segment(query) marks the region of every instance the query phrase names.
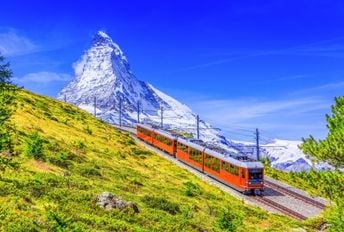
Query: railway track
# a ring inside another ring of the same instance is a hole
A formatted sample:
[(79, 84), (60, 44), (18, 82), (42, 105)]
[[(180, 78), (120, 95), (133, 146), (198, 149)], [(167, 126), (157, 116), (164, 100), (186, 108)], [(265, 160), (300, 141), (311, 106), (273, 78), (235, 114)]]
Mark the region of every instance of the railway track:
[(283, 193), (300, 200), (306, 203), (314, 206), (320, 209), (324, 209), (326, 206), (326, 205), (322, 203), (308, 197), (298, 193), (280, 185), (279, 185), (267, 180), (265, 180), (264, 183), (266, 187), (269, 187), (278, 192), (279, 192)]
[(284, 206), (263, 196), (252, 196), (253, 199), (257, 201), (274, 209), (284, 214), (294, 218), (302, 221), (307, 219), (307, 217)]

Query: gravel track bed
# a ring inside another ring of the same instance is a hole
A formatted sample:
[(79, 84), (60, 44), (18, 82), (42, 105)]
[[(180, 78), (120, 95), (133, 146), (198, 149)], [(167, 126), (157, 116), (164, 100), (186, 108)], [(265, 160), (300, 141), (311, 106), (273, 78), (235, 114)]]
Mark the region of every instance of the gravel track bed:
[(319, 197), (313, 197), (311, 196), (307, 193), (293, 186), (289, 185), (285, 183), (272, 178), (267, 176), (264, 177), (264, 178), (269, 181), (276, 184), (288, 189), (304, 196), (319, 202), (325, 205), (329, 205), (330, 203), (326, 199)]

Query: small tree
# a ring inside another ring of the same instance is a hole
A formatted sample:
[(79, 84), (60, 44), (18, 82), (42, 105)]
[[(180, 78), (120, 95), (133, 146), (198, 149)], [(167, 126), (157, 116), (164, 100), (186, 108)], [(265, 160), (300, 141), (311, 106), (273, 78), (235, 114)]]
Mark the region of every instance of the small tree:
[(328, 136), (323, 140), (317, 140), (311, 136), (307, 139), (303, 139), (303, 143), (300, 147), (304, 152), (312, 158), (317, 161), (325, 161), (329, 163), (337, 168), (344, 167), (344, 97), (335, 97), (335, 103), (332, 107), (332, 115), (326, 115), (327, 125), (328, 131), (329, 129)]
[(44, 158), (44, 149), (43, 144), (44, 146), (44, 141), (42, 137), (35, 131), (33, 132), (31, 132), (27, 137), (25, 141), (25, 145), (24, 149), (25, 154), (29, 157), (34, 157), (32, 158), (43, 160)]
[(11, 124), (8, 122), (14, 110), (15, 98), (15, 92), (18, 88), (12, 84), (11, 80), (12, 76), (12, 72), (9, 68), (9, 63), (4, 63), (4, 57), (0, 55), (0, 152), (7, 151), (12, 152), (12, 144), (10, 130), (11, 132)]

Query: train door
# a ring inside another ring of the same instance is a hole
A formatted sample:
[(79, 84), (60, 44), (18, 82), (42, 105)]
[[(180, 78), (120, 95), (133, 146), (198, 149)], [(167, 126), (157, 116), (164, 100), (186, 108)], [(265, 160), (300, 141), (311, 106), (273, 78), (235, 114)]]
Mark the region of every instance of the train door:
[(240, 178), (240, 185), (242, 186), (246, 186), (246, 182), (247, 182), (246, 178), (247, 174), (246, 172), (247, 170), (243, 168), (240, 168), (240, 174), (239, 172)]
[(206, 147), (204, 150), (203, 148), (202, 155), (202, 173), (204, 173), (205, 157), (205, 153)]
[(177, 148), (177, 143), (178, 139), (174, 139), (176, 140), (173, 140), (173, 154), (172, 154), (174, 158), (176, 158)]

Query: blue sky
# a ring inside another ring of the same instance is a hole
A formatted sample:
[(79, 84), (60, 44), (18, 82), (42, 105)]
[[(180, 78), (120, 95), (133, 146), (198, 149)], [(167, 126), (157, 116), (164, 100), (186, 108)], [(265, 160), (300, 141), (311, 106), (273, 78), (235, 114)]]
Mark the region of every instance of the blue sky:
[(0, 51), (10, 62), (17, 83), (35, 92), (55, 97), (60, 89), (72, 79), (74, 74), (73, 65), (88, 47), (94, 34), (99, 30), (104, 30), (118, 43), (128, 58), (133, 71), (139, 79), (150, 82), (156, 87), (187, 104), (204, 119), (225, 130), (226, 134), (233, 137), (244, 136), (251, 138), (253, 129), (259, 127), (266, 140), (276, 137), (290, 139), (299, 139), (310, 134), (320, 138), (326, 135), (325, 119), (324, 115), (329, 112), (334, 97), (343, 95), (344, 85), (344, 30), (344, 1), (327, 1), (303, 0), (275, 1), (183, 1), (82, 1), (22, 1), (14, 0), (1, 3), (0, 34)]

